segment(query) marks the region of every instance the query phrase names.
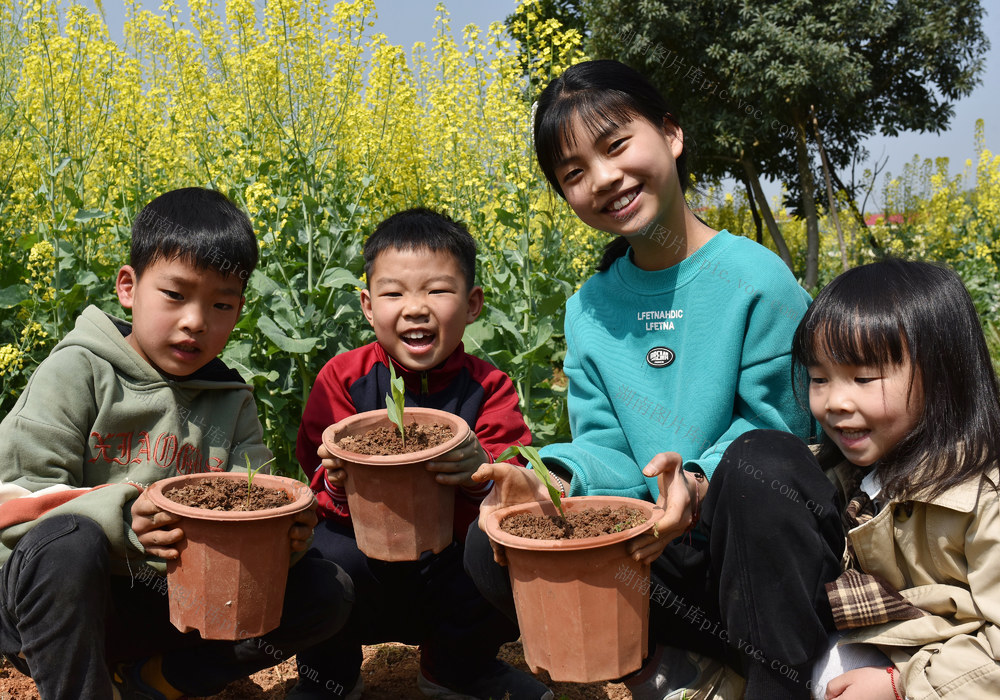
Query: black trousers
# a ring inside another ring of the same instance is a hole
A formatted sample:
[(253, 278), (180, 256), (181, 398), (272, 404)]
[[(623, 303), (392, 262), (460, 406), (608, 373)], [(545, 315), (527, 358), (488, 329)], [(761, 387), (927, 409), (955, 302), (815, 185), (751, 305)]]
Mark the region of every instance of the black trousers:
[[(812, 664), (826, 650), (828, 635), (834, 628), (824, 585), (838, 576), (845, 541), (836, 489), (823, 473), (807, 446), (795, 436), (780, 431), (749, 431), (729, 446), (713, 475), (701, 512), (700, 523), (693, 536), (672, 542), (651, 567), (650, 634), (654, 642), (695, 651), (723, 660), (747, 678), (746, 699), (808, 698)], [(466, 543), (465, 567), (485, 597), (516, 620), (507, 569), (494, 564), (488, 538), (474, 526)]]
[(354, 591), (347, 574), (331, 563), (316, 559), (303, 559), (289, 569), (280, 627), (262, 637), (234, 642), (202, 640), (196, 631), (184, 635), (170, 624), (165, 582), (162, 577), (142, 580), (111, 574), (108, 538), (92, 519), (75, 515), (59, 515), (43, 520), (21, 539), (0, 572), (0, 650), (16, 667), (33, 678), (41, 696), (47, 700), (110, 699), (112, 695), (109, 666), (118, 661), (136, 660), (162, 652), (164, 677), (175, 687), (191, 696), (216, 695), (229, 683), (276, 664), (329, 637), (342, 627), (350, 612)]
[(362, 645), (393, 641), (420, 646), (422, 666), (438, 680), (463, 683), (477, 679), (485, 668), (494, 663), (500, 646), (519, 637), (516, 624), (484, 599), (463, 568), (464, 546), (456, 541), (438, 554), (426, 553), (415, 562), (387, 562), (371, 559), (360, 551), (351, 528), (322, 520), (316, 529), (310, 555), (335, 562), (349, 574), (355, 586), (356, 602), (348, 623), (337, 636), (298, 655), (300, 683), (326, 688), (352, 688), (360, 672), (362, 660)]

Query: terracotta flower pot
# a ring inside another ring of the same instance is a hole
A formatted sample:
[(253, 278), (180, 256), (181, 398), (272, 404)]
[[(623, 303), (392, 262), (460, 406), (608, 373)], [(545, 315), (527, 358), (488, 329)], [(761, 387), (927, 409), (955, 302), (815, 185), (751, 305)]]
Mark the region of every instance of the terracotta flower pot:
[(561, 502), (567, 513), (587, 508), (628, 506), (638, 508), (647, 516), (647, 522), (621, 532), (578, 540), (538, 540), (514, 536), (501, 530), (499, 524), (506, 517), (519, 513), (556, 513), (550, 504), (526, 503), (494, 511), (487, 519), (486, 533), (495, 542), (504, 545), (526, 662), (534, 673), (544, 668), (553, 680), (583, 683), (616, 679), (639, 669), (648, 649), (649, 587), (649, 566), (636, 563), (626, 552), (626, 542), (652, 529), (654, 504), (637, 499), (606, 496), (565, 497)]
[(246, 472), (180, 475), (155, 482), (146, 490), (150, 499), (162, 510), (181, 516), (179, 526), (185, 533), (178, 558), (167, 562), (168, 590), (171, 623), (183, 632), (197, 630), (204, 639), (233, 640), (258, 637), (276, 628), (280, 622), (291, 552), (288, 534), (296, 513), (310, 507), (314, 497), (308, 486), (291, 478), (261, 474), (254, 476), (253, 485), (284, 490), (293, 502), (279, 508), (251, 511), (217, 511), (186, 506), (165, 497), (172, 489), (209, 479), (247, 480)]
[(323, 442), (329, 452), (343, 461), (347, 477), (345, 487), (350, 512), (359, 549), (369, 557), (385, 561), (414, 561), (425, 551), (440, 552), (453, 540), (455, 487), (437, 483), (434, 473), (425, 470), (426, 463), (458, 446), (470, 432), (468, 424), (459, 416), (440, 410), (406, 406), (403, 424), (445, 424), (452, 428), (454, 437), (436, 447), (400, 455), (363, 455), (342, 449), (336, 443), (346, 436), (359, 435), (379, 426), (393, 426), (385, 410), (363, 412), (347, 418), (327, 428), (323, 435)]

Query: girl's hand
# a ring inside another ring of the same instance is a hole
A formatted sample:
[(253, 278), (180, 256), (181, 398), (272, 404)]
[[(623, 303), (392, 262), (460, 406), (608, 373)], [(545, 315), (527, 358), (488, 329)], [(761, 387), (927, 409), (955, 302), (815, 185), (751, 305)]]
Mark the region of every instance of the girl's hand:
[(297, 552), (304, 551), (309, 545), (309, 540), (313, 530), (318, 521), (318, 517), (316, 512), (318, 505), (314, 498), (311, 507), (295, 514), (294, 520), (289, 531), (289, 536), (292, 552)]
[(864, 667), (849, 671), (831, 680), (827, 686), (825, 696), (826, 700), (896, 700), (897, 694), (892, 687), (894, 679), (899, 690), (899, 672), (893, 669), (891, 678), (885, 667)]
[[(497, 509), (528, 502), (548, 503), (554, 512), (548, 493), (540, 479), (529, 470), (509, 463), (483, 463), (472, 476), (472, 481), (480, 483), (493, 480), (495, 484), (480, 506), (479, 526), (485, 533), (485, 525), (488, 515)], [(491, 540), (495, 561), (502, 566), (506, 566), (506, 558), (502, 547)]]
[(133, 503), (131, 508), (132, 520), (132, 528), (147, 553), (165, 559), (176, 559), (179, 555), (176, 545), (185, 537), (183, 531), (179, 528), (168, 528), (179, 521), (180, 517), (161, 510), (149, 499), (147, 494), (144, 490)]
[(332, 455), (327, 449), (325, 445), (321, 443), (317, 450), (317, 453), (321, 460), (321, 467), (326, 470), (326, 477), (330, 484), (342, 487), (347, 477), (347, 472), (343, 468), (342, 462), (339, 458)]
[(700, 503), (707, 489), (707, 480), (698, 480), (682, 468), (682, 458), (677, 452), (663, 452), (654, 456), (642, 471), (645, 476), (658, 477), (659, 496), (656, 503), (658, 510), (662, 511), (662, 516), (654, 525), (653, 531), (630, 541), (628, 549), (634, 560), (649, 564), (660, 556), (667, 545), (687, 530), (693, 519), (695, 503)]
[(450, 485), (475, 486), (476, 482), (472, 480), (472, 476), (482, 464), (488, 462), (489, 458), (479, 442), (475, 434), (470, 431), (469, 435), (462, 443), (433, 461), (427, 462), (426, 469), (432, 472), (437, 472), (435, 479), (441, 484)]

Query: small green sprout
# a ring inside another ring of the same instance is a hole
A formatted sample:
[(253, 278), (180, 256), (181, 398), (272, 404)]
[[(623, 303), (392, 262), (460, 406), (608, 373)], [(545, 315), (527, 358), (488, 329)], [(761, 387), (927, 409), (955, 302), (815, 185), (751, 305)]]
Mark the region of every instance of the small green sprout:
[(565, 513), (562, 506), (560, 494), (560, 490), (554, 485), (552, 475), (544, 464), (537, 450), (530, 446), (518, 444), (511, 446), (498, 457), (498, 461), (504, 461), (518, 454), (528, 460), (534, 472), (545, 486), (553, 503), (561, 515), (565, 518)]
[(245, 454), (248, 477), (247, 500), (247, 505), (246, 510), (251, 510), (251, 495), (253, 478), (266, 466), (275, 461), (277, 457), (273, 457), (260, 465), (255, 469), (251, 468), (249, 455)]
[(402, 442), (405, 448), (405, 433), (403, 421), (404, 415), (405, 388), (403, 378), (396, 375), (391, 361), (389, 365), (391, 380), (391, 394), (387, 393), (385, 397), (386, 406), (389, 418), (397, 427), (400, 433)]

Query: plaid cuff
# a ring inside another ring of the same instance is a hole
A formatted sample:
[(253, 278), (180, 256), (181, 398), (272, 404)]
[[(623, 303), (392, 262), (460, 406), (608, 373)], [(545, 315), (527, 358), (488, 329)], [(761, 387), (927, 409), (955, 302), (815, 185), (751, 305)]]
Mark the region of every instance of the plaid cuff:
[(907, 601), (882, 578), (853, 569), (848, 569), (834, 581), (825, 585), (832, 609), (836, 628), (842, 630), (874, 625), (892, 621), (915, 619), (928, 614)]

